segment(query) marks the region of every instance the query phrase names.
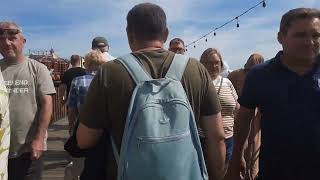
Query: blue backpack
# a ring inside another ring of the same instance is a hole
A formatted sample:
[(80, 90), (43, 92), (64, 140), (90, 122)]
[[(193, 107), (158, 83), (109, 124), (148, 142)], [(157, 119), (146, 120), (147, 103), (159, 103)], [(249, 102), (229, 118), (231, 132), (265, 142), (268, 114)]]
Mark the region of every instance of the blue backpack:
[(125, 128), (122, 141), (120, 156), (114, 142), (113, 138), (111, 138), (114, 155), (118, 166), (118, 180), (207, 180), (208, 177), (203, 155), (193, 112), (184, 89), (180, 81), (188, 61), (188, 57), (176, 54), (168, 71), (165, 78), (157, 79), (152, 79), (143, 66), (131, 53), (119, 59), (127, 70), (135, 82), (136, 86), (133, 92), (127, 115)]

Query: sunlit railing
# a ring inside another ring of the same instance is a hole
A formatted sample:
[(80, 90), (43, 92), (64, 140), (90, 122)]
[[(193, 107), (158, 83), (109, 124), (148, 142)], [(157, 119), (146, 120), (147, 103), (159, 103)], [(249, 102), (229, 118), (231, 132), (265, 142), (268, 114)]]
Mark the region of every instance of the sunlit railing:
[(53, 112), (51, 120), (51, 122), (54, 122), (63, 118), (67, 116), (66, 106), (62, 104), (59, 97), (64, 93), (60, 87), (59, 89), (59, 85), (62, 83), (58, 81), (56, 81), (54, 82), (56, 93), (57, 94), (53, 95)]

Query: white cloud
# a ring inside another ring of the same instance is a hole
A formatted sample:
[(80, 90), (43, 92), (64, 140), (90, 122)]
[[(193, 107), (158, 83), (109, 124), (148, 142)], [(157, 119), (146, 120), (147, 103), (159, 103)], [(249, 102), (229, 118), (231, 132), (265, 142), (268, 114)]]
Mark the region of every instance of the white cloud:
[[(108, 38), (111, 48), (111, 52), (118, 56), (130, 52), (127, 42), (125, 29), (126, 25), (126, 16), (128, 11), (136, 4), (142, 2), (135, 0), (130, 2), (126, 1), (109, 2), (98, 1), (92, 2), (96, 5), (98, 4), (107, 7), (108, 12), (105, 17), (103, 16), (98, 16), (94, 21), (81, 23), (81, 24), (65, 27), (64, 32), (60, 34), (43, 37), (39, 36), (36, 34), (30, 33), (29, 41), (25, 49), (39, 49), (40, 47), (44, 49), (55, 48), (58, 54), (60, 54), (64, 57), (68, 57), (74, 53), (84, 54), (89, 51), (90, 47), (91, 39), (96, 36), (104, 36)], [(181, 5), (179, 1), (169, 1), (171, 0), (164, 1), (154, 0), (153, 2), (162, 6), (167, 13), (169, 23), (173, 23), (183, 19), (185, 14), (189, 11), (195, 0), (186, 2)], [(52, 29), (55, 25), (38, 25), (36, 26), (25, 27), (25, 29), (34, 32), (41, 30)], [(81, 0), (73, 0), (64, 4), (67, 7)], [(60, 0), (55, 5), (55, 7), (63, 6), (64, 1)]]
[[(277, 31), (277, 26), (270, 27), (266, 28), (265, 24), (271, 23), (274, 24), (274, 20), (258, 17), (254, 17), (245, 20), (238, 30), (236, 27), (229, 27), (225, 28), (220, 31), (217, 31), (217, 36), (213, 36), (213, 34), (207, 37), (208, 41), (209, 42), (205, 42), (204, 39), (194, 45), (197, 47), (195, 49), (192, 44), (188, 49), (188, 54), (194, 57), (199, 59), (203, 51), (207, 48), (211, 47), (220, 50), (225, 61), (229, 64), (232, 69), (243, 67), (243, 65), (246, 61), (250, 54), (257, 52), (263, 55), (267, 59), (272, 58), (276, 53), (281, 48), (277, 41), (276, 37)], [(183, 36), (188, 43), (206, 33), (199, 29), (192, 27), (184, 31)]]
[[(0, 16), (5, 19), (16, 19), (26, 25), (23, 28), (27, 35), (28, 40), (26, 50), (31, 49), (50, 49), (52, 46), (58, 53), (64, 57), (69, 57), (72, 53), (84, 54), (90, 50), (91, 43), (91, 39), (96, 36), (106, 36), (111, 46), (111, 53), (117, 56), (121, 55), (129, 51), (125, 29), (126, 25), (126, 17), (127, 13), (134, 5), (146, 1), (136, 0), (93, 0), (89, 1), (81, 0), (56, 0), (49, 3), (39, 0), (27, 1), (11, 0), (0, 7)], [(320, 1), (316, 0), (267, 0), (267, 8), (255, 10), (257, 13), (252, 13), (240, 18), (240, 28), (236, 29), (233, 24), (218, 31), (216, 37), (208, 37), (208, 43), (203, 42), (197, 43), (197, 49), (189, 48), (188, 54), (198, 58), (207, 47), (216, 47), (221, 51), (225, 60), (228, 61), (232, 68), (240, 68), (252, 52), (260, 52), (267, 58), (271, 58), (280, 49), (280, 45), (277, 43), (276, 36), (281, 15), (288, 10), (293, 8), (302, 6), (309, 7), (320, 7)], [(158, 3), (166, 11), (170, 33), (169, 39), (177, 36), (183, 38), (186, 43), (191, 42), (209, 31), (214, 26), (224, 20), (230, 19), (230, 11), (237, 12), (238, 10), (233, 7), (229, 9), (226, 5), (220, 6), (222, 4), (230, 4), (230, 1), (220, 0), (187, 0), (183, 1), (173, 0), (152, 0), (148, 2)], [(49, 16), (50, 18), (67, 20), (67, 24), (59, 25), (52, 23), (41, 24), (37, 23), (37, 19), (32, 19), (33, 23), (25, 23), (31, 20), (23, 18), (29, 14), (37, 14), (31, 18), (41, 18), (41, 15)], [(201, 12), (204, 7), (212, 7), (212, 12)], [(225, 7), (222, 9), (214, 9), (215, 5), (221, 7)], [(214, 14), (208, 17), (204, 14)], [(20, 4), (20, 6), (13, 6), (13, 4)]]

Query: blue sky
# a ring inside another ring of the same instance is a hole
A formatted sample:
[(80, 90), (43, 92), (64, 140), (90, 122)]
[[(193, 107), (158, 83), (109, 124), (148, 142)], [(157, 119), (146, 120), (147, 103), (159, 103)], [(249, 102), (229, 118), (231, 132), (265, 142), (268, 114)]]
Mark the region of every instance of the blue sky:
[[(91, 40), (96, 36), (103, 36), (108, 39), (110, 46), (110, 53), (115, 56), (119, 56), (126, 53), (130, 52), (125, 31), (127, 12), (136, 4), (147, 1), (131, 0), (55, 0), (50, 1), (38, 0), (11, 0), (2, 2), (0, 8), (0, 20), (6, 20), (15, 21), (22, 26), (27, 42), (25, 52), (28, 53), (28, 49), (37, 50), (46, 50), (53, 47), (58, 55), (62, 57), (67, 58), (74, 54), (78, 54), (83, 55), (89, 51), (91, 46)], [(320, 0), (267, 0), (267, 8), (258, 7), (239, 19), (240, 24), (240, 28), (236, 28), (236, 24), (233, 23), (217, 31), (217, 36), (213, 37), (213, 35), (207, 37), (208, 43), (203, 40), (196, 44), (196, 48), (188, 48), (187, 55), (198, 58), (207, 47), (214, 47), (220, 50), (224, 59), (232, 69), (241, 68), (251, 53), (256, 52), (260, 53), (267, 59), (273, 57), (281, 47), (277, 41), (276, 36), (282, 14), (290, 9), (300, 7), (309, 7), (320, 8)], [(260, 0), (152, 0), (150, 1), (159, 5), (167, 12), (168, 26), (170, 31), (169, 40), (175, 37), (180, 37), (187, 43), (189, 43), (210, 31), (214, 27), (218, 26), (240, 14), (248, 8), (258, 3)], [(168, 43), (164, 46), (168, 48)]]

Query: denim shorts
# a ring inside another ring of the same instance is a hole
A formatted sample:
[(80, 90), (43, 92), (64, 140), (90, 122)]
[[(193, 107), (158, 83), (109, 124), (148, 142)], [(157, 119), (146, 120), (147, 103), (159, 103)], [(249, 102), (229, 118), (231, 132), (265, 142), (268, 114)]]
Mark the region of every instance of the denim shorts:
[(226, 152), (226, 161), (227, 161), (231, 160), (234, 143), (234, 141), (233, 137), (231, 137), (226, 139), (225, 138)]

